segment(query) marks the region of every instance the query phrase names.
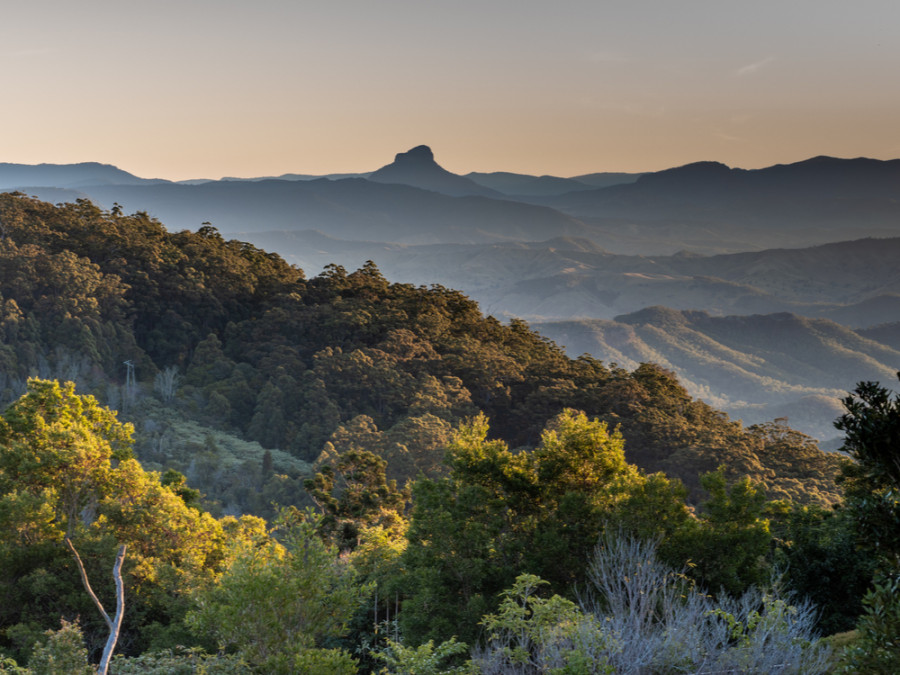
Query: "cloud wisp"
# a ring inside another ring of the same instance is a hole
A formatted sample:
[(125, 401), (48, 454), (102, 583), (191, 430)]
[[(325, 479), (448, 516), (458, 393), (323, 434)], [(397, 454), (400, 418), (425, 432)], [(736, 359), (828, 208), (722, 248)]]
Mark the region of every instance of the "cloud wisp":
[(775, 57), (770, 56), (744, 66), (734, 71), (734, 75), (741, 77), (755, 74), (775, 62)]

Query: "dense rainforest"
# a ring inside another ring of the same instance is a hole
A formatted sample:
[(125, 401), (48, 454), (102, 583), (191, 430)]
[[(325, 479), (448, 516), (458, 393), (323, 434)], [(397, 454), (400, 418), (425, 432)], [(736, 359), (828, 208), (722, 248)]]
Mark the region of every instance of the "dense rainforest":
[[(892, 461), (870, 451), (870, 410), (881, 410), (885, 427), (896, 424), (896, 402), (883, 390), (862, 388), (848, 399), (847, 450), (857, 463), (826, 453), (782, 420), (747, 428), (687, 394), (671, 373), (648, 363), (631, 372), (586, 356), (574, 360), (519, 320), (503, 325), (455, 290), (390, 283), (371, 262), (352, 273), (334, 265), (312, 280), (277, 256), (240, 241), (225, 241), (209, 223), (194, 232), (171, 232), (145, 213), (106, 212), (86, 201), (54, 206), (17, 193), (0, 195), (0, 454), (0, 650), (36, 672), (77, 672), (98, 659), (109, 630), (79, 580), (79, 559), (107, 608), (116, 603), (109, 575), (118, 545), (127, 544), (123, 566), (126, 612), (110, 672), (434, 673), (443, 672), (708, 672), (754, 664), (749, 672), (824, 672), (838, 663), (814, 636), (846, 631), (881, 609), (897, 622), (896, 603), (881, 607), (896, 585), (896, 475), (871, 469)], [(878, 650), (875, 625), (840, 667), (853, 669)], [(624, 578), (645, 584), (654, 607), (642, 609)], [(642, 581), (632, 566), (656, 572)], [(7, 659), (0, 672), (21, 672)]]

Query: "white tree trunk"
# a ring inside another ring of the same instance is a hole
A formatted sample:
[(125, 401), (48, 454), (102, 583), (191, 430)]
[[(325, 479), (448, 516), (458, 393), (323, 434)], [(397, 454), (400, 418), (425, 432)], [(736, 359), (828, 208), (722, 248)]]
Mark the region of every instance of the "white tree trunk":
[(120, 545), (113, 569), (113, 576), (116, 588), (116, 611), (113, 619), (108, 615), (91, 587), (83, 564), (77, 551), (67, 535), (64, 540), (76, 560), (83, 585), (104, 619), (109, 629), (110, 633), (97, 670), (98, 675), (107, 675), (109, 664), (117, 642), (124, 613), (124, 585), (122, 577), (122, 568), (126, 551), (126, 545)]

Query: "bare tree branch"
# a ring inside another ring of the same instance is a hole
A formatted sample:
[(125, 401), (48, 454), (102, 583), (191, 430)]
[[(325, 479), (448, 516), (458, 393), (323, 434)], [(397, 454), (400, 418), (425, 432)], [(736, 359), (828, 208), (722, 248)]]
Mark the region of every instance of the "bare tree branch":
[(113, 619), (109, 616), (91, 587), (82, 561), (68, 535), (63, 539), (75, 558), (84, 587), (105, 620), (110, 632), (98, 669), (98, 675), (107, 675), (109, 664), (117, 642), (124, 613), (124, 585), (121, 571), (126, 551), (126, 545), (123, 544), (119, 547), (113, 569), (113, 576), (116, 588), (116, 611)]
[(106, 622), (111, 631), (113, 627), (112, 621), (94, 592), (91, 587), (82, 561), (77, 551), (71, 541), (67, 534), (64, 539), (65, 543), (74, 556), (78, 567), (82, 582), (84, 587)]

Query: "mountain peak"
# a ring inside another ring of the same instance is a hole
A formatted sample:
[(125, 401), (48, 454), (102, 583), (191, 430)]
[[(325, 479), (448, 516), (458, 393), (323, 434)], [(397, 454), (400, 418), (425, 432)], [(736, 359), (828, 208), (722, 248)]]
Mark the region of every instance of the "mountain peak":
[(396, 154), (394, 162), (398, 164), (415, 163), (435, 163), (433, 152), (429, 146), (425, 145), (419, 145), (406, 152)]
[(501, 194), (482, 186), (467, 178), (447, 171), (434, 161), (434, 154), (428, 145), (419, 145), (406, 152), (396, 154), (394, 161), (369, 175), (368, 179), (374, 182), (404, 184), (453, 196), (479, 196), (500, 197)]

